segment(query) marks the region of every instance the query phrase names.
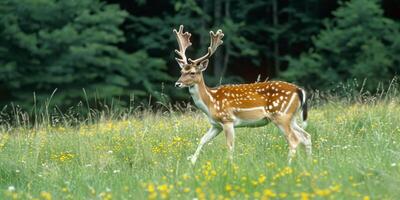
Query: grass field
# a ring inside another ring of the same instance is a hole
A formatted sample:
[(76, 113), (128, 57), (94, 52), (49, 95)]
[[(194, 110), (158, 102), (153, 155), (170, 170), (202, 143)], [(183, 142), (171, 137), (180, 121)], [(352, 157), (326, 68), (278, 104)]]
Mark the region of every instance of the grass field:
[(186, 158), (194, 152), (199, 140), (209, 127), (206, 119), (202, 114), (190, 111), (182, 113), (173, 112), (132, 114), (118, 119), (104, 118), (94, 123), (81, 123), (76, 126), (60, 123), (54, 126), (43, 123), (30, 128), (22, 125), (12, 128), (3, 126), (1, 130), (0, 143), (0, 199), (366, 199), (400, 199), (400, 107), (397, 97), (384, 101), (378, 100), (367, 103), (346, 103), (336, 101), (312, 107), (309, 113), (309, 124), (306, 130), (312, 135), (313, 147), (313, 157), (307, 161), (303, 148), (299, 150), (291, 166), (287, 164), (287, 145), (283, 136), (272, 124), (259, 128), (241, 128), (236, 131), (235, 159), (233, 165), (228, 161), (224, 135), (220, 134), (214, 141), (204, 147), (196, 166), (192, 167)]

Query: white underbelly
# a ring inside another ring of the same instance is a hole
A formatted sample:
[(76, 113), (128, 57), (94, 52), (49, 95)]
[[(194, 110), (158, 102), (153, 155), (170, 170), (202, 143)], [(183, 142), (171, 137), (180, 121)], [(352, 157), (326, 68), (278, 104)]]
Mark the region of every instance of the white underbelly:
[(237, 127), (256, 127), (263, 126), (269, 123), (270, 120), (268, 119), (269, 115), (265, 110), (265, 108), (261, 106), (262, 107), (246, 108), (241, 108), (233, 112), (234, 118), (234, 126)]
[(236, 118), (234, 121), (234, 126), (237, 127), (258, 127), (267, 125), (267, 124), (271, 121), (266, 118), (254, 119), (250, 119), (243, 120), (245, 119)]

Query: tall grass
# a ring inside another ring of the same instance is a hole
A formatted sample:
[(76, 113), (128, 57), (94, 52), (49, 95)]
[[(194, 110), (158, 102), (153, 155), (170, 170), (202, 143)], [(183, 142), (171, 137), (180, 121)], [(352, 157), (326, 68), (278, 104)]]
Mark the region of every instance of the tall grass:
[(397, 84), (394, 82), (382, 92), (372, 94), (359, 90), (347, 91), (341, 96), (332, 92), (327, 93), (317, 92), (313, 93), (311, 100), (313, 104), (309, 114), (309, 125), (306, 130), (312, 135), (313, 147), (313, 158), (307, 159), (303, 151), (299, 150), (292, 164), (288, 166), (287, 159), (288, 147), (282, 134), (272, 125), (259, 128), (244, 128), (236, 129), (236, 143), (234, 164), (228, 162), (224, 135), (220, 134), (214, 141), (204, 147), (197, 165), (192, 167), (186, 158), (193, 153), (201, 137), (210, 126), (205, 117), (189, 106), (178, 109), (171, 106), (162, 106), (163, 109), (141, 109), (115, 110), (111, 109), (100, 111), (91, 110), (89, 114), (81, 115), (72, 110), (63, 113), (55, 108), (50, 112), (45, 112), (46, 106), (26, 112), (14, 105), (12, 114), (3, 113), (0, 131), (0, 199), (194, 199), (387, 199), (400, 199), (400, 169), (400, 110)]

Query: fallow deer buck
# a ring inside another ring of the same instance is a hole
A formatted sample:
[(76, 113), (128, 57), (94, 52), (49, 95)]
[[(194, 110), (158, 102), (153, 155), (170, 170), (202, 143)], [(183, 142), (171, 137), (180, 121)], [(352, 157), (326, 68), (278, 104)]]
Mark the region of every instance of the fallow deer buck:
[(178, 32), (174, 29), (180, 50), (174, 50), (180, 58), (175, 58), (181, 69), (181, 76), (174, 86), (182, 88), (188, 87), (191, 95), (196, 106), (206, 114), (212, 126), (208, 131), (201, 139), (199, 146), (193, 155), (188, 158), (194, 165), (203, 146), (219, 134), (222, 130), (225, 132), (226, 140), (229, 152), (229, 158), (233, 160), (234, 142), (235, 135), (234, 130), (235, 127), (254, 127), (263, 126), (272, 121), (284, 134), (287, 140), (289, 147), (289, 164), (294, 155), (299, 144), (304, 144), (307, 154), (311, 156), (311, 136), (296, 123), (296, 113), (302, 111), (302, 116), (304, 123), (306, 122), (307, 112), (306, 94), (303, 89), (295, 85), (289, 83), (278, 81), (269, 81), (250, 84), (229, 85), (225, 85), (215, 88), (211, 88), (207, 87), (204, 81), (202, 72), (207, 68), (210, 58), (217, 49), (223, 43), (222, 39), (224, 35), (220, 29), (216, 33), (210, 31), (211, 42), (207, 52), (204, 56), (194, 60), (186, 57), (185, 52), (191, 44), (190, 40), (191, 34), (187, 32), (183, 32), (183, 25), (181, 25)]

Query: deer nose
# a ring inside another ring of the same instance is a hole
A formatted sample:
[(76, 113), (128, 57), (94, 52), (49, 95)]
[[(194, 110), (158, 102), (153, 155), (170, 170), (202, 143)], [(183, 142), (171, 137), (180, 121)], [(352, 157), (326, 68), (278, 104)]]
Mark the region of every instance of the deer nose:
[(182, 87), (183, 84), (180, 82), (176, 82), (175, 85), (175, 87)]

